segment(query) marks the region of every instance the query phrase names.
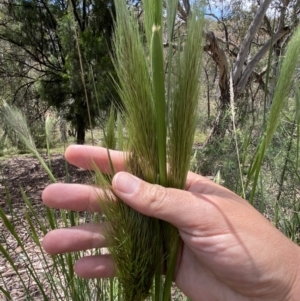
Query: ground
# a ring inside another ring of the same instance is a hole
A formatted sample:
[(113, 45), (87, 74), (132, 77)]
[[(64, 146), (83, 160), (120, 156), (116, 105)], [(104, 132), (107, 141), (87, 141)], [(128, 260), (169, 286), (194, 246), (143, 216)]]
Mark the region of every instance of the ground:
[[(23, 189), (31, 203), (34, 210), (38, 214), (41, 221), (44, 219), (46, 210), (41, 200), (41, 195), (44, 188), (50, 183), (50, 179), (38, 161), (33, 157), (15, 157), (0, 162), (0, 206), (3, 210), (7, 219), (11, 222), (19, 236), (25, 248), (35, 270), (44, 272), (43, 260), (40, 260), (41, 252), (28, 233), (28, 228), (23, 226), (27, 224), (25, 216), (26, 205), (21, 193), (21, 188)], [(7, 229), (0, 216), (0, 243), (9, 254), (23, 279), (27, 284), (33, 298), (30, 300), (43, 300), (35, 283), (31, 281), (26, 269), (28, 267), (26, 255), (12, 235), (8, 233)], [(6, 288), (10, 293), (13, 301), (24, 300), (28, 300), (25, 296), (24, 290), (16, 273), (3, 255), (0, 255), (0, 287)], [(66, 182), (66, 170), (65, 161), (62, 155), (56, 155), (52, 157), (51, 166), (53, 173), (58, 182)], [(91, 173), (69, 165), (69, 182), (86, 183), (91, 181)], [(10, 207), (7, 202), (7, 191), (9, 192), (11, 203), (11, 207), (14, 213), (11, 212)], [(9, 300), (4, 297), (0, 292), (0, 301)], [(43, 233), (39, 233), (39, 238), (42, 242)]]
[[(5, 201), (6, 197), (5, 186), (6, 185), (15, 208), (17, 206), (21, 208), (25, 206), (25, 204), (21, 194), (21, 187), (32, 202), (35, 207), (43, 207), (41, 200), (41, 195), (42, 191), (50, 182), (49, 177), (37, 159), (33, 157), (13, 157), (13, 158), (0, 162), (0, 206), (9, 214), (8, 208)], [(66, 177), (66, 164), (62, 155), (56, 155), (51, 157), (51, 169), (58, 182), (67, 182)], [(72, 182), (83, 183), (88, 181), (91, 176), (90, 172), (68, 165), (69, 177), (69, 181)], [(43, 159), (47, 160), (46, 157)]]

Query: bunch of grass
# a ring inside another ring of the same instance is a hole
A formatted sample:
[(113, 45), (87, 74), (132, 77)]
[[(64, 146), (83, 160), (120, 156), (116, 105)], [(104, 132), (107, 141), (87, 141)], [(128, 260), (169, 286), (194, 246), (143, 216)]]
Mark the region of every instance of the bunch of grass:
[[(190, 162), (197, 117), (197, 109), (200, 85), (199, 80), (201, 65), (203, 17), (203, 4), (194, 0), (193, 12), (188, 21), (186, 38), (180, 37), (174, 44), (173, 35), (178, 1), (168, 0), (164, 9), (162, 0), (144, 0), (143, 28), (146, 36), (145, 44), (138, 22), (130, 11), (123, 0), (115, 0), (116, 16), (114, 43), (114, 63), (118, 79), (117, 89), (124, 105), (124, 113), (128, 138), (126, 157), (127, 167), (130, 172), (150, 183), (154, 183), (169, 187), (184, 189)], [(143, 300), (147, 297), (154, 281), (153, 295), (155, 300), (169, 300), (171, 283), (173, 278), (179, 242), (178, 231), (172, 226), (162, 221), (147, 217), (131, 209), (120, 200), (107, 193), (102, 205), (106, 217), (111, 223), (106, 235), (111, 246), (110, 251), (116, 263), (117, 269), (117, 276), (121, 284), (124, 301)], [(169, 41), (169, 51), (165, 53), (163, 44), (164, 24), (163, 15), (166, 16), (167, 34)], [(111, 188), (106, 177), (97, 176), (100, 184), (110, 192)], [(161, 274), (163, 269), (166, 274), (163, 288)]]

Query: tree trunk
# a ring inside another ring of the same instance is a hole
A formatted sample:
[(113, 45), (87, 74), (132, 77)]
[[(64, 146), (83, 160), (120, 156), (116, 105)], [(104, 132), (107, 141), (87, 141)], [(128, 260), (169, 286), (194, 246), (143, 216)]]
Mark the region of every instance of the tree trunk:
[(212, 129), (204, 145), (204, 147), (208, 145), (213, 143), (214, 139), (218, 138), (220, 139), (224, 138), (227, 129), (229, 129), (230, 116), (228, 113), (228, 111), (230, 107), (230, 97), (229, 90), (227, 91), (223, 90), (223, 96), (221, 91), (221, 93), (220, 100), (221, 106), (217, 117), (214, 122)]
[(204, 50), (210, 53), (212, 58), (216, 62), (219, 72), (219, 87), (220, 93), (219, 102), (220, 104), (219, 109), (219, 113), (214, 123), (213, 128), (205, 144), (210, 144), (214, 137), (224, 137), (226, 130), (226, 125), (225, 127), (226, 121), (227, 111), (229, 107), (230, 101), (230, 92), (229, 94), (230, 89), (229, 84), (229, 73), (226, 55), (222, 48), (219, 47), (218, 42), (213, 32), (207, 32), (206, 37), (207, 45), (205, 45)]
[[(252, 41), (259, 28), (265, 14), (265, 13), (271, 2), (270, 0), (265, 0), (261, 5), (251, 25), (248, 30), (240, 49), (232, 72), (234, 96), (235, 100), (239, 99), (242, 94), (245, 90), (246, 86), (258, 63), (267, 53), (269, 51), (271, 44), (274, 45), (290, 32), (290, 27), (280, 27), (273, 36), (260, 49), (249, 63), (245, 64), (246, 58), (249, 52)], [(206, 32), (205, 35), (207, 44), (204, 47), (204, 51), (208, 52), (217, 65), (219, 72), (219, 80), (220, 100), (219, 113), (215, 121), (211, 132), (205, 144), (211, 144), (214, 138), (223, 138), (230, 123), (230, 115), (228, 114), (230, 105), (229, 69), (225, 52), (219, 45), (219, 41), (213, 32)]]
[(236, 62), (233, 69), (233, 82), (234, 86), (238, 81), (241, 75), (245, 60), (249, 53), (251, 44), (254, 37), (257, 32), (258, 31), (263, 20), (267, 10), (270, 5), (272, 1), (273, 0), (266, 0), (262, 3), (261, 3), (259, 8), (249, 28), (248, 29), (241, 46), (239, 52), (237, 56)]
[(85, 137), (86, 123), (84, 117), (80, 114), (76, 114), (76, 121), (77, 139), (77, 144), (84, 144), (85, 142)]
[[(225, 33), (226, 40), (225, 41), (215, 36), (213, 32), (205, 32), (206, 44), (203, 50), (207, 52), (217, 65), (219, 72), (219, 89), (220, 93), (219, 102), (219, 112), (214, 124), (211, 132), (205, 144), (205, 145), (213, 143), (214, 138), (222, 139), (225, 135), (227, 129), (230, 128), (231, 121), (229, 109), (230, 109), (230, 89), (229, 78), (230, 72), (225, 52), (227, 50), (232, 55), (237, 56), (232, 68), (232, 82), (234, 97), (234, 101), (239, 100), (245, 91), (253, 73), (259, 84), (263, 83), (262, 78), (265, 72), (258, 74), (254, 70), (258, 63), (268, 52), (270, 48), (290, 32), (290, 28), (284, 26), (284, 22), (279, 22), (276, 32), (273, 34), (269, 25), (269, 29), (271, 37), (264, 45), (262, 45), (250, 62), (246, 62), (249, 55), (252, 42), (259, 30), (264, 19), (266, 19), (266, 12), (270, 5), (272, 0), (259, 1), (259, 7), (246, 33), (240, 46), (237, 45), (228, 39), (228, 32), (224, 22), (215, 17), (218, 21), (223, 24)], [(189, 12), (189, 4), (191, 0), (180, 1), (178, 5), (178, 12), (181, 18), (186, 22)], [(284, 20), (285, 11), (289, 4), (290, 0), (283, 0), (283, 8), (280, 19)], [(238, 50), (237, 54), (229, 49), (229, 45), (233, 46)], [(227, 46), (225, 51), (219, 46), (219, 41)]]
[(282, 38), (286, 36), (290, 31), (290, 27), (286, 26), (287, 27), (280, 28), (274, 35), (274, 36), (267, 41), (256, 54), (247, 65), (244, 70), (240, 79), (236, 82), (234, 82), (235, 94), (236, 97), (240, 95), (243, 92), (248, 81), (259, 61), (267, 54), (270, 49), (270, 45), (281, 45)]

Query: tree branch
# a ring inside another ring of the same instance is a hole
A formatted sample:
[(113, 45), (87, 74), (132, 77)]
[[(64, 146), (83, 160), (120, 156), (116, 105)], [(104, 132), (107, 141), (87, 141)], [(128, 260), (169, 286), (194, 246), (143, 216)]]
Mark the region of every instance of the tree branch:
[(270, 23), (269, 19), (265, 14), (264, 19), (264, 21), (266, 25), (266, 28), (264, 29), (269, 35), (270, 37), (272, 34), (272, 27)]
[(234, 42), (227, 40), (229, 41), (224, 41), (223, 39), (216, 37), (217, 41), (223, 44), (232, 46), (239, 51), (239, 48), (237, 44), (233, 43)]
[(188, 16), (190, 12), (190, 4), (189, 0), (183, 0), (184, 8), (185, 6), (185, 11), (187, 15)]
[(180, 17), (183, 21), (187, 22), (187, 18), (188, 16), (184, 9), (181, 5), (179, 1), (178, 3), (178, 12)]
[(76, 10), (76, 4), (74, 0), (70, 0), (71, 5), (72, 7), (73, 15), (78, 24), (80, 29), (82, 30), (80, 31), (83, 31), (82, 24), (79, 16), (78, 15), (77, 11)]
[(204, 51), (206, 51), (210, 52), (212, 58), (216, 63), (218, 67), (219, 71), (219, 86), (221, 94), (221, 107), (226, 107), (227, 103), (226, 104), (227, 99), (223, 96), (229, 91), (228, 66), (227, 59), (223, 49), (219, 47), (217, 40), (213, 32), (206, 32), (205, 34), (206, 40), (208, 44), (204, 46)]
[(249, 52), (252, 40), (260, 27), (266, 12), (272, 0), (265, 0), (261, 5), (258, 10), (249, 28), (242, 44), (239, 51), (235, 65), (233, 71), (233, 85), (235, 86), (240, 76), (244, 62)]
[(272, 39), (271, 37), (257, 53), (248, 64), (243, 73), (243, 74), (236, 87), (236, 92), (239, 93), (239, 92), (244, 90), (246, 84), (250, 76), (258, 62), (270, 49), (271, 44), (272, 42), (272, 47), (279, 40), (291, 31), (289, 27), (285, 27), (277, 31), (274, 35)]

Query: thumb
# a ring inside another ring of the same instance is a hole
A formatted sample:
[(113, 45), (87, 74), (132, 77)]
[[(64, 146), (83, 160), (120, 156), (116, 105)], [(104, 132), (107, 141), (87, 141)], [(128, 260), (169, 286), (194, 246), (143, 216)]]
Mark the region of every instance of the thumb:
[(167, 188), (154, 184), (150, 184), (126, 172), (119, 172), (113, 177), (112, 186), (113, 190), (118, 197), (128, 205), (142, 214), (164, 220), (172, 224), (178, 228), (182, 228), (189, 227), (195, 220), (195, 215), (199, 215), (201, 211), (201, 201), (197, 194), (182, 190), (171, 188)]

